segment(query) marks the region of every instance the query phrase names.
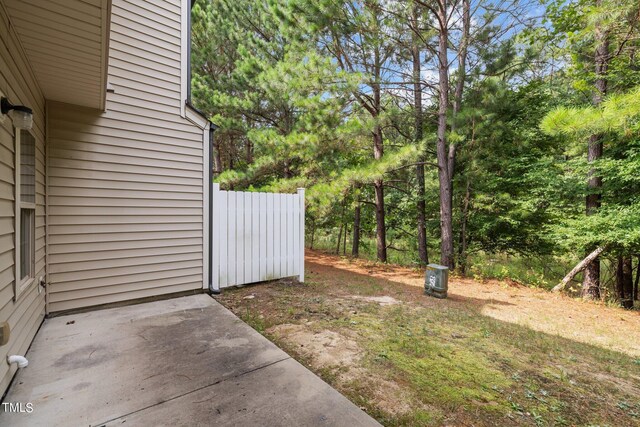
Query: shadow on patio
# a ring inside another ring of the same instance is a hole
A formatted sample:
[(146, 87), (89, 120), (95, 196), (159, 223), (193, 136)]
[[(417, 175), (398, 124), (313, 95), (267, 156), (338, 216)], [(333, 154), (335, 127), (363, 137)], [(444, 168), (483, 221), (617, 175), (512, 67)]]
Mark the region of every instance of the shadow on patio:
[(206, 294), (58, 317), (46, 320), (27, 355), (30, 366), (18, 372), (4, 402), (33, 403), (33, 413), (0, 413), (0, 424), (14, 426), (31, 425), (118, 425), (126, 422), (130, 425), (254, 425), (266, 423), (270, 425), (378, 425), (375, 421), (337, 392), (262, 336), (249, 327)]

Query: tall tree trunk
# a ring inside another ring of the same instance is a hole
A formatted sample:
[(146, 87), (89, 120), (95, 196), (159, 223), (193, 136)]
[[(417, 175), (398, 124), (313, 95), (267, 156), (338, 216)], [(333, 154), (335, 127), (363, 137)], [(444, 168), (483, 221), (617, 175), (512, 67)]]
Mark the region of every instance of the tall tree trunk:
[(437, 156), (439, 184), (441, 238), (441, 255), (440, 260), (441, 264), (450, 268), (454, 267), (453, 256), (452, 200), (452, 190), (448, 167), (448, 151), (446, 135), (447, 129), (447, 116), (449, 92), (448, 37), (448, 22), (447, 9), (449, 5), (447, 0), (439, 0), (438, 9), (439, 32), (438, 53), (439, 85), (439, 101), (437, 135)]
[(245, 138), (245, 157), (247, 164), (252, 164), (253, 162), (253, 144), (249, 138)]
[[(607, 32), (602, 28), (601, 24), (597, 23), (595, 29), (596, 48), (595, 57), (595, 72), (596, 76), (594, 96), (593, 97), (593, 105), (597, 106), (601, 103), (607, 91), (607, 81), (606, 76), (608, 64), (609, 47), (608, 36)], [(600, 299), (600, 263), (598, 258), (588, 265), (585, 271), (582, 287), (582, 295), (584, 299)], [(588, 186), (590, 193), (586, 198), (586, 215), (591, 215), (595, 213), (600, 206), (601, 195), (600, 190), (602, 186), (602, 178), (594, 175), (596, 171), (592, 170), (589, 173)], [(588, 149), (588, 162), (594, 162), (602, 157), (603, 150), (602, 135), (593, 135), (589, 138)], [(596, 0), (596, 5), (601, 6), (602, 0)]]
[[(471, 17), (470, 8), (470, 0), (462, 0), (462, 22), (463, 26), (461, 42), (458, 51), (458, 66), (457, 71), (458, 75), (454, 95), (452, 113), (453, 119), (451, 125), (451, 132), (455, 132), (456, 126), (455, 120), (461, 108), (463, 94), (466, 77), (466, 65), (470, 32)], [(453, 181), (455, 168), (456, 144), (450, 144), (448, 154), (448, 166), (449, 180)]]
[(221, 153), (221, 143), (219, 140), (219, 138), (213, 137), (213, 154), (212, 152), (213, 160), (213, 174), (220, 174), (224, 171), (223, 168)]
[[(384, 192), (384, 185), (382, 179), (375, 179), (374, 184), (375, 197), (376, 231), (377, 255), (378, 262), (387, 262), (386, 231), (385, 215)], [(373, 95), (373, 106), (375, 113), (374, 119), (378, 122), (381, 109), (381, 66), (380, 51), (377, 47), (374, 52), (374, 81), (372, 85)], [(375, 160), (381, 160), (384, 153), (382, 128), (379, 123), (376, 123), (373, 133), (374, 157)]]
[(345, 221), (344, 227), (345, 229), (343, 236), (343, 256), (346, 256), (346, 252), (347, 236), (349, 231), (348, 227), (348, 223)]
[(622, 260), (622, 288), (624, 296), (623, 306), (626, 308), (633, 308), (634, 304), (633, 287), (634, 289), (633, 276), (633, 271), (632, 260), (631, 256), (624, 256)]
[(459, 268), (462, 275), (466, 275), (467, 265), (467, 237), (466, 233), (467, 227), (468, 216), (470, 201), (470, 182), (467, 177), (466, 184), (465, 197), (464, 197), (462, 209), (462, 215), (460, 232), (459, 251)]
[[(462, 205), (462, 216), (461, 221), (459, 242), (458, 255), (460, 270), (463, 275), (467, 273), (467, 254), (468, 242), (467, 231), (469, 212), (471, 201), (471, 182), (469, 176), (469, 170), (466, 175), (465, 194)], [(475, 118), (472, 118), (471, 127), (471, 138), (468, 147), (468, 152), (473, 154), (473, 149), (475, 145)]]
[(589, 299), (593, 300), (600, 299), (600, 262), (599, 258), (588, 265), (585, 269), (582, 287), (582, 297), (585, 299)]
[[(228, 156), (228, 160), (229, 170), (233, 170), (235, 167), (234, 159), (235, 159), (238, 152), (236, 148), (236, 144), (231, 144), (229, 145)], [(232, 182), (229, 185), (229, 189), (230, 191), (234, 191), (234, 186)]]
[[(383, 262), (387, 262), (386, 234), (386, 230), (384, 204), (384, 185), (382, 179), (374, 179), (375, 205), (376, 229), (377, 257), (378, 261)], [(376, 160), (381, 159), (383, 153), (382, 140), (382, 134), (377, 125), (377, 129), (374, 135), (374, 156)]]
[(623, 261), (623, 257), (619, 256), (616, 261), (617, 262), (616, 271), (615, 289), (616, 293), (616, 298), (621, 302), (624, 298), (624, 284)]
[(634, 301), (639, 299), (639, 295), (640, 275), (640, 255), (638, 255), (637, 258), (636, 276), (633, 288), (633, 299)]
[[(411, 47), (413, 66), (414, 111), (415, 143), (422, 152), (423, 136), (422, 86), (421, 81), (421, 56), (420, 41), (417, 33), (419, 30), (419, 6), (415, 4), (412, 11), (411, 25), (412, 27), (412, 45)], [(421, 153), (419, 156), (416, 168), (417, 194), (417, 201), (416, 205), (417, 213), (417, 228), (418, 250), (419, 259), (421, 264), (425, 265), (429, 263), (427, 247), (426, 226), (425, 177), (425, 165), (424, 167), (425, 156)]]
[(340, 248), (342, 244), (343, 240), (343, 230), (344, 232), (345, 236), (347, 232), (346, 225), (347, 223), (345, 218), (346, 202), (346, 198), (342, 200), (342, 203), (340, 217), (340, 226), (338, 238), (337, 237), (336, 255), (340, 255)]
[(289, 160), (285, 160), (283, 166), (283, 172), (284, 178), (288, 179), (293, 178), (293, 173), (290, 166)]
[[(458, 52), (458, 66), (457, 70), (458, 76), (456, 83), (453, 100), (451, 127), (451, 133), (455, 132), (456, 128), (456, 119), (461, 107), (466, 75), (466, 66), (470, 29), (471, 18), (470, 9), (470, 0), (462, 0), (462, 35)], [(456, 159), (456, 152), (457, 148), (456, 144), (450, 143), (448, 149), (447, 163), (448, 167), (448, 178), (451, 190), (450, 194), (451, 200), (450, 205), (453, 206), (453, 183)], [(455, 268), (455, 258), (452, 256), (450, 268)]]
[(354, 210), (353, 236), (352, 243), (352, 253), (351, 251), (352, 256), (356, 258), (359, 256), (360, 236), (360, 227), (361, 207), (360, 203), (357, 203)]
[(630, 256), (620, 256), (617, 261), (616, 278), (616, 295), (624, 308), (633, 308), (634, 303), (633, 294), (633, 286), (634, 288), (633, 277), (632, 260)]

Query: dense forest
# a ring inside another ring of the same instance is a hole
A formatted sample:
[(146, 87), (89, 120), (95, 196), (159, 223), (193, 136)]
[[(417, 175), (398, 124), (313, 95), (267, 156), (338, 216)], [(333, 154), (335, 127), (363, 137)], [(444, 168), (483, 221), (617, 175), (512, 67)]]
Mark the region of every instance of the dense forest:
[(197, 0), (192, 12), (192, 80), (194, 103), (218, 125), (214, 145), (214, 177), (225, 189), (290, 192), (307, 187), (307, 245), (351, 256), (418, 266), (433, 262), (448, 266), (459, 274), (502, 278), (573, 292), (587, 299), (605, 299), (630, 307), (638, 297), (640, 243), (640, 3), (636, 0)]

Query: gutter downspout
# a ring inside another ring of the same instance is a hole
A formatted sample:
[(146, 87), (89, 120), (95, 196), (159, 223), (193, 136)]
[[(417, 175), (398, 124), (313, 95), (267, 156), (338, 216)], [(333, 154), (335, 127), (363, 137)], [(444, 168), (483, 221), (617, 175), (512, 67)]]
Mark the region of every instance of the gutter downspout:
[(209, 134), (209, 154), (208, 165), (209, 195), (209, 216), (208, 220), (209, 224), (209, 234), (208, 238), (209, 254), (208, 270), (209, 284), (209, 291), (213, 294), (220, 294), (220, 289), (214, 289), (213, 282), (212, 254), (213, 246), (213, 167), (214, 131), (218, 128), (214, 123), (210, 121)]

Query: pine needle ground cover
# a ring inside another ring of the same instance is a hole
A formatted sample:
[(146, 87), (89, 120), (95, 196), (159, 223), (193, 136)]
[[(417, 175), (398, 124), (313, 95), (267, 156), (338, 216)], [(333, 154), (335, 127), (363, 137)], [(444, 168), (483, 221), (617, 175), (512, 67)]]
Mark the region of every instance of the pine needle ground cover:
[(520, 425), (561, 426), (566, 425), (639, 426), (640, 419), (640, 314), (602, 305), (597, 305), (507, 282), (452, 278), (448, 300), (438, 300), (422, 295), (422, 273), (405, 268), (349, 260), (314, 252), (307, 255), (307, 280), (305, 284), (283, 281), (225, 290), (217, 299), (257, 330), (273, 341), (378, 420), (385, 425), (429, 426), (434, 425)]

